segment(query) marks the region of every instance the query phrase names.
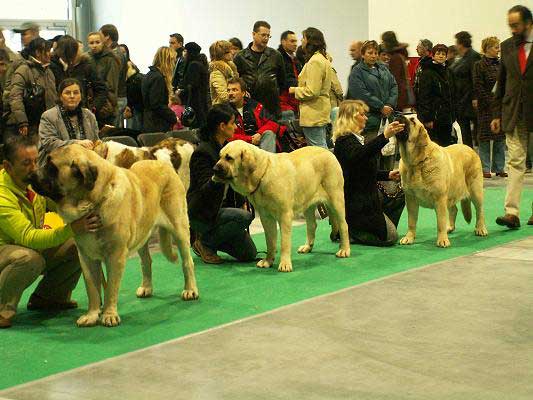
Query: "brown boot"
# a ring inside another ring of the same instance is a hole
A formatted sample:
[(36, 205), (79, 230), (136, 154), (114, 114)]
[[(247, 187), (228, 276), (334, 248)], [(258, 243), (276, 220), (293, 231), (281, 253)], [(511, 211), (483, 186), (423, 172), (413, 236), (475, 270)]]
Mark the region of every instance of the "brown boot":
[(199, 256), (205, 263), (210, 264), (219, 264), (223, 263), (223, 259), (220, 258), (215, 252), (203, 245), (200, 239), (197, 239), (193, 244), (192, 248), (195, 254)]
[(533, 225), (533, 213), (529, 219), (527, 224), (529, 225)]
[(498, 217), (496, 220), (497, 225), (506, 226), (511, 229), (518, 229), (520, 226), (520, 221), (518, 217), (510, 214), (506, 214), (502, 217)]
[(12, 325), (11, 320), (0, 316), (0, 329), (6, 329), (11, 327)]

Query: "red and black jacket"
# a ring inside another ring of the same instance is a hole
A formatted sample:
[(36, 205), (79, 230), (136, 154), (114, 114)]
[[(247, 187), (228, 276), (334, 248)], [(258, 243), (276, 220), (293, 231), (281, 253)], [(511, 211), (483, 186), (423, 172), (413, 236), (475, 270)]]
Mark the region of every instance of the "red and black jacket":
[(251, 143), (252, 141), (252, 136), (258, 133), (262, 134), (266, 131), (273, 131), (279, 138), (283, 135), (287, 127), (280, 125), (274, 121), (272, 115), (264, 108), (262, 104), (250, 98), (245, 97), (243, 107), (243, 116), (235, 109), (235, 121), (237, 126), (233, 138), (229, 140), (242, 140)]

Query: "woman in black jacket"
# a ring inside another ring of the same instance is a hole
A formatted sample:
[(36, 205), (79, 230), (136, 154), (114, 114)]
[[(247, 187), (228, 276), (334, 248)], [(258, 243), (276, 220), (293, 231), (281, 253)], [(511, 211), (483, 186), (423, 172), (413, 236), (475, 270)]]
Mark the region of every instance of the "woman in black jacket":
[(190, 187), (187, 194), (188, 209), (191, 227), (198, 236), (193, 245), (193, 251), (202, 258), (205, 263), (218, 264), (222, 262), (221, 258), (216, 254), (217, 250), (223, 251), (241, 261), (254, 261), (257, 253), (255, 245), (247, 231), (253, 219), (253, 214), (242, 208), (246, 200), (227, 185), (212, 181), (213, 168), (219, 159), (219, 153), (226, 142), (233, 136), (235, 129), (235, 112), (229, 105), (221, 104), (212, 107), (207, 116), (207, 122), (200, 132), (200, 143), (192, 155), (190, 162)]
[(200, 128), (205, 126), (208, 107), (209, 78), (208, 65), (202, 54), (200, 54), (201, 48), (196, 42), (189, 42), (184, 46), (186, 51), (185, 56), (184, 76), (178, 92), (183, 105), (187, 107), (191, 107), (194, 110), (196, 118), (191, 128)]
[(399, 171), (378, 171), (378, 157), (389, 138), (402, 131), (404, 126), (396, 122), (389, 124), (383, 135), (379, 135), (366, 143), (363, 134), (367, 119), (366, 113), (370, 110), (364, 102), (357, 100), (346, 100), (341, 103), (333, 132), (333, 138), (335, 142), (334, 153), (343, 169), (346, 219), (349, 228), (350, 242), (376, 246), (390, 246), (396, 243), (398, 236), (396, 228), (405, 204), (403, 194), (395, 198), (384, 196), (378, 189), (378, 181), (391, 180), (399, 181), (400, 177)]
[(175, 63), (176, 55), (175, 51), (167, 47), (160, 47), (154, 56), (153, 65), (149, 67), (149, 71), (144, 78), (141, 85), (143, 108), (143, 128), (144, 132), (165, 132), (170, 131), (172, 127), (177, 121), (176, 115), (169, 107), (169, 95), (171, 92), (171, 84), (173, 68)]
[(431, 59), (421, 61), (421, 68), (422, 70), (417, 88), (417, 116), (427, 129), (431, 140), (444, 147), (453, 144), (452, 135), (452, 124), (456, 120), (455, 105), (454, 86), (453, 77), (446, 65), (446, 61), (448, 48), (442, 44), (438, 44), (431, 49), (433, 55)]

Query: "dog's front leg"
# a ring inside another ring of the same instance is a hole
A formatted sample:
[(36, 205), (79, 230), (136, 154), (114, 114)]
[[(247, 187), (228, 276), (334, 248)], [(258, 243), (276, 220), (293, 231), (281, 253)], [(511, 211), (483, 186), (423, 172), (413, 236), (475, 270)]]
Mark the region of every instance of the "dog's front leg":
[(400, 240), (400, 244), (405, 245), (409, 245), (414, 243), (416, 235), (416, 227), (418, 218), (419, 206), (415, 196), (405, 193), (405, 197), (408, 214), (408, 231), (406, 235)]
[(435, 210), (436, 212), (438, 233), (436, 246), (445, 248), (450, 246), (450, 242), (448, 238), (448, 226), (447, 203), (447, 197), (442, 198), (438, 199), (435, 205)]
[(81, 251), (78, 251), (82, 271), (84, 278), (89, 304), (87, 313), (78, 318), (77, 323), (78, 327), (88, 327), (95, 326), (98, 322), (100, 314), (101, 298), (102, 274), (101, 262), (89, 259), (83, 255)]
[(103, 312), (101, 318), (101, 322), (104, 326), (113, 327), (120, 324), (120, 318), (118, 314), (117, 307), (119, 290), (125, 266), (127, 253), (127, 249), (118, 249), (114, 253), (107, 257), (105, 261), (107, 273), (108, 281), (105, 292)]
[(286, 212), (281, 215), (280, 221), (281, 239), (281, 255), (280, 262), (278, 267), (278, 271), (283, 272), (292, 272), (291, 249), (292, 217), (292, 212)]
[(264, 215), (260, 213), (260, 219), (264, 229), (265, 237), (267, 248), (267, 253), (266, 258), (262, 259), (257, 263), (257, 267), (262, 268), (269, 268), (273, 265), (275, 258), (277, 243), (277, 223), (275, 219), (269, 215)]
[(153, 293), (152, 278), (152, 259), (150, 254), (148, 242), (139, 249), (138, 253), (140, 257), (141, 261), (142, 273), (142, 281), (141, 286), (137, 288), (136, 292), (136, 296), (142, 298), (151, 297)]

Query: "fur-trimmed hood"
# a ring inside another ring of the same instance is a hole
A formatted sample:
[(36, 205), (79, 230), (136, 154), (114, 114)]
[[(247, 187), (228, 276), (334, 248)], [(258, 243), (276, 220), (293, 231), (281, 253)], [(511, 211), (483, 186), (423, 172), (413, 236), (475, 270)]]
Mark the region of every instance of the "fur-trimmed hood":
[(234, 77), (238, 77), (239, 75), (236, 66), (232, 60), (228, 62), (219, 60), (220, 61), (211, 61), (209, 64), (209, 73), (215, 71), (219, 71), (228, 79)]

